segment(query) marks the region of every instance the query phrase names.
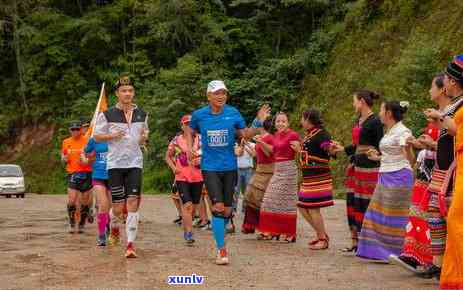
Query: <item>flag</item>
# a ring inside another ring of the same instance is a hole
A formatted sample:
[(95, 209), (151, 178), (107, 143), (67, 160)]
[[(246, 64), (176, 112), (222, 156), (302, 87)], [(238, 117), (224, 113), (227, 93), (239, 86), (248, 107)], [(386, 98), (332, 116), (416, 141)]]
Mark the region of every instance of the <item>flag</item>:
[(108, 109), (108, 101), (105, 90), (105, 83), (103, 83), (101, 89), (99, 99), (94, 113), (92, 119), (90, 123), (90, 126), (88, 130), (85, 134), (87, 138), (93, 137), (93, 133), (96, 125), (96, 121), (99, 113), (104, 112)]

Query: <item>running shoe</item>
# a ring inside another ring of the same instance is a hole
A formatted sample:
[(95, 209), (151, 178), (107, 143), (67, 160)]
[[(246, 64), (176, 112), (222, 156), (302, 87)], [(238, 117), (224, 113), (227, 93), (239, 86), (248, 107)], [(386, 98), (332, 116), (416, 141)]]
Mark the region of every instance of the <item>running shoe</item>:
[(394, 264), (398, 265), (411, 272), (417, 274), (422, 272), (423, 271), (419, 271), (418, 267), (419, 265), (417, 261), (415, 259), (403, 256), (398, 256), (391, 254), (389, 257), (389, 261)]
[(182, 221), (182, 217), (180, 216), (178, 216), (173, 222), (174, 224), (181, 225)]
[(441, 269), (441, 268), (434, 265), (433, 265), (429, 267), (422, 273), (419, 273), (418, 276), (425, 279), (430, 279), (435, 278), (439, 280), (440, 279)]
[(133, 243), (129, 242), (127, 246), (125, 257), (128, 258), (137, 258), (137, 256), (134, 248)]
[(208, 229), (211, 225), (211, 222), (208, 220), (207, 222), (203, 224), (199, 224), (198, 227), (199, 229), (204, 230)]
[(107, 235), (102, 235), (98, 237), (97, 238), (97, 246), (100, 247), (105, 247), (107, 245), (106, 236)]
[(87, 222), (91, 224), (94, 222), (94, 212), (93, 208), (90, 208), (88, 214), (87, 218)]
[(194, 238), (193, 237), (193, 233), (191, 232), (185, 232), (184, 234), (184, 238), (186, 242), (186, 243), (188, 246), (192, 246), (195, 242)]
[(219, 265), (225, 265), (229, 264), (229, 261), (228, 254), (225, 248), (221, 248), (223, 249), (218, 250), (216, 260), (216, 264)]
[(79, 224), (78, 227), (78, 233), (80, 234), (84, 233), (85, 225), (83, 224)]
[(201, 224), (201, 219), (195, 219), (193, 223), (193, 227), (196, 228), (200, 228), (202, 223)]
[(234, 224), (229, 224), (231, 225), (227, 225), (226, 229), (226, 233), (228, 234), (232, 234), (235, 233), (235, 228)]
[(110, 235), (109, 236), (108, 240), (108, 244), (112, 246), (118, 245), (120, 242), (120, 238), (119, 231), (112, 230)]

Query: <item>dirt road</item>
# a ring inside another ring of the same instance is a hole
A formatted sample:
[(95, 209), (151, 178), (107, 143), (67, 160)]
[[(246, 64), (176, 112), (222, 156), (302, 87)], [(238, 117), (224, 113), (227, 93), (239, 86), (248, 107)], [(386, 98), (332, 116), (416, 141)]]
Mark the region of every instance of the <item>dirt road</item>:
[[(438, 283), (433, 280), (423, 280), (412, 276), (395, 266), (369, 262), (338, 253), (338, 249), (350, 243), (348, 232), (345, 222), (343, 201), (338, 201), (336, 206), (324, 211), (332, 243), (330, 250), (318, 252), (309, 251), (306, 245), (311, 234), (308, 227), (300, 218), (298, 226), (298, 241), (294, 245), (276, 241), (256, 241), (253, 235), (234, 234), (227, 237), (231, 261), (230, 266), (217, 266), (213, 264), (215, 252), (211, 233), (207, 231), (196, 232), (197, 244), (193, 247), (184, 246), (181, 228), (171, 223), (176, 213), (167, 196), (145, 196), (142, 205), (142, 223), (140, 227), (137, 245), (140, 258), (131, 260), (123, 258), (123, 247), (99, 249), (95, 246), (95, 225), (91, 225), (83, 235), (65, 233), (65, 196), (28, 195), (25, 199), (13, 199), (0, 198), (0, 289), (163, 289), (167, 288), (190, 289), (334, 289), (345, 289), (358, 290), (369, 289), (418, 290), (437, 289)], [(167, 283), (169, 275), (189, 275), (194, 274), (206, 277), (202, 286), (172, 286)]]

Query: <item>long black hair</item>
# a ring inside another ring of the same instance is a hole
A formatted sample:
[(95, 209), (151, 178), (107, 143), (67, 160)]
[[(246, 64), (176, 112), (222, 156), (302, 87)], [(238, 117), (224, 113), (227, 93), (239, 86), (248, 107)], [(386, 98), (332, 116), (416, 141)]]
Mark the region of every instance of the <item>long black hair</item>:
[(393, 119), (397, 122), (398, 122), (402, 121), (405, 113), (407, 112), (408, 108), (408, 103), (395, 101), (386, 101), (388, 102), (384, 102), (384, 104), (385, 110), (391, 112)]
[(304, 120), (308, 121), (313, 125), (317, 127), (323, 128), (324, 127), (324, 123), (322, 117), (321, 112), (316, 109), (312, 108), (305, 110), (302, 115), (304, 119)]
[(365, 103), (370, 107), (372, 107), (375, 100), (380, 98), (380, 95), (377, 93), (369, 90), (363, 89), (355, 92), (354, 95), (359, 100), (364, 100)]

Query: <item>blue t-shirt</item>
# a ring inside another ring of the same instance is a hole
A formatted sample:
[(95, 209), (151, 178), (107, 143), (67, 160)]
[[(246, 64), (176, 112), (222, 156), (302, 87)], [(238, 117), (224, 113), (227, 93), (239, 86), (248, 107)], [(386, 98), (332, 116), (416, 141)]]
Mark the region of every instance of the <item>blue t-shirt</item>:
[(237, 160), (234, 151), (234, 147), (236, 140), (236, 130), (246, 128), (245, 122), (239, 111), (235, 108), (226, 104), (220, 114), (213, 114), (209, 105), (193, 112), (190, 123), (190, 127), (201, 134), (201, 147), (202, 151), (201, 162), (201, 169), (208, 171), (228, 171), (237, 169)]
[(92, 178), (97, 179), (108, 180), (107, 165), (107, 161), (106, 163), (107, 158), (108, 146), (107, 142), (97, 142), (92, 138), (91, 138), (83, 151), (88, 154), (93, 152), (97, 153), (96, 154), (95, 160), (92, 166)]

